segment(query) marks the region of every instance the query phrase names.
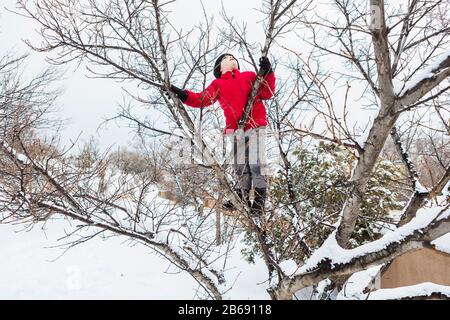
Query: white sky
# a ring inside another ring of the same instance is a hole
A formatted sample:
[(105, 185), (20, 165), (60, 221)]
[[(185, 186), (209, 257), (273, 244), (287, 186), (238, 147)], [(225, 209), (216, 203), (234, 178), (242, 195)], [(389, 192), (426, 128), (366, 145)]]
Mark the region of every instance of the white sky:
[[(99, 136), (96, 132), (98, 126), (105, 118), (113, 115), (122, 94), (119, 86), (115, 82), (102, 79), (86, 79), (87, 72), (83, 67), (74, 72), (75, 64), (59, 68), (66, 71), (65, 78), (59, 83), (65, 92), (59, 101), (61, 117), (70, 120), (63, 132), (62, 140), (67, 142), (76, 138), (81, 132), (83, 140), (88, 140), (91, 134), (99, 140)], [(9, 50), (19, 53), (30, 52), (31, 56), (27, 66), (27, 74), (37, 73), (47, 67), (44, 54), (32, 52), (23, 42), (24, 38), (36, 43), (40, 40), (35, 30), (35, 25), (33, 21), (7, 11), (5, 7), (9, 9), (15, 6), (15, 0), (1, 0), (2, 5), (0, 9), (0, 44), (0, 55)], [(130, 137), (125, 129), (116, 128), (109, 130), (107, 134), (101, 133), (101, 142), (103, 147), (115, 143), (125, 144)]]

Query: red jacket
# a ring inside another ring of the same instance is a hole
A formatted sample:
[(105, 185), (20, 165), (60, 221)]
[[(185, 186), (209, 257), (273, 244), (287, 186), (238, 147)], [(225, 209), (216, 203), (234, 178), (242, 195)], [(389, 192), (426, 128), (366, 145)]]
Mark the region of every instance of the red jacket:
[[(244, 111), (251, 90), (256, 78), (256, 73), (250, 71), (241, 73), (238, 69), (222, 74), (220, 78), (214, 80), (203, 92), (197, 93), (187, 90), (188, 96), (184, 103), (189, 106), (197, 108), (205, 107), (213, 104), (218, 100), (223, 110), (226, 122), (225, 133), (234, 132), (238, 127), (238, 123)], [(267, 126), (267, 119), (265, 107), (262, 100), (269, 99), (273, 96), (275, 89), (275, 74), (272, 72), (263, 79), (249, 117), (244, 127), (244, 131), (262, 126)]]

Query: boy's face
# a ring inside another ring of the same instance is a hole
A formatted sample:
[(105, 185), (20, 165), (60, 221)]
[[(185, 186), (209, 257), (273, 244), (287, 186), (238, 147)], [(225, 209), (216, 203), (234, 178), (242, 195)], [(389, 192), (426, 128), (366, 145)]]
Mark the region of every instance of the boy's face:
[(234, 57), (230, 55), (227, 55), (222, 59), (221, 64), (221, 73), (225, 73), (231, 71), (238, 68), (237, 62), (235, 58)]

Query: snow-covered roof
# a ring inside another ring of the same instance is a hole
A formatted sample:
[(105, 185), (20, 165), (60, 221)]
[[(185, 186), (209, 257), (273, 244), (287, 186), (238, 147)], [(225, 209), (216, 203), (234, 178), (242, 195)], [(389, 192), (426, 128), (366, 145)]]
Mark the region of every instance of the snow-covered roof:
[(450, 233), (447, 233), (447, 234), (433, 241), (431, 244), (435, 246), (435, 249), (441, 252), (443, 252), (450, 255)]
[(407, 299), (417, 297), (429, 297), (436, 294), (450, 298), (450, 287), (436, 284), (428, 282), (415, 285), (395, 288), (375, 290), (367, 294), (365, 299), (370, 300), (392, 300)]

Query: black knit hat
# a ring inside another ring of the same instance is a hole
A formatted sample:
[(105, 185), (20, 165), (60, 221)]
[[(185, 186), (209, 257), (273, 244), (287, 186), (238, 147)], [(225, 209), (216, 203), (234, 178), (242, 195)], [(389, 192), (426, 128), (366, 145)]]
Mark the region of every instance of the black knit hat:
[(226, 56), (232, 56), (236, 59), (238, 67), (238, 69), (240, 69), (238, 60), (231, 54), (227, 53), (223, 53), (225, 54), (220, 55), (217, 59), (214, 65), (214, 75), (216, 78), (220, 78), (221, 74), (221, 63), (222, 59)]

